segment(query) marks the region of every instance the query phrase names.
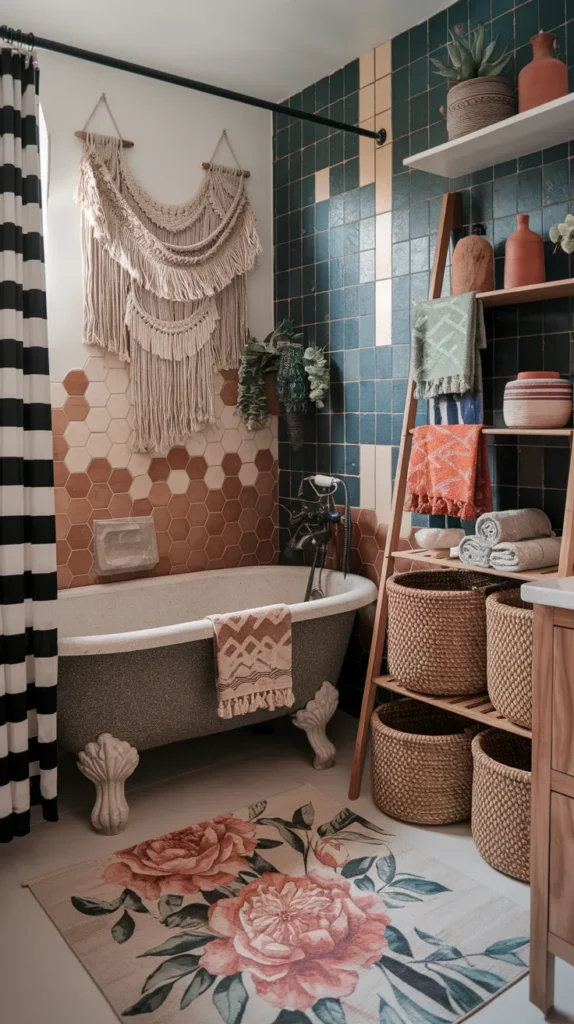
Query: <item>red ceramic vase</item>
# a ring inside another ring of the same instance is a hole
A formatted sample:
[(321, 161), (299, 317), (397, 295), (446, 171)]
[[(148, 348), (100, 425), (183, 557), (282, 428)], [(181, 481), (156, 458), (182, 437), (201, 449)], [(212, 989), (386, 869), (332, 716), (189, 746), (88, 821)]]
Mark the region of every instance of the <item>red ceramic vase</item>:
[(530, 39), (533, 50), (533, 60), (521, 70), (518, 77), (518, 92), (519, 112), (523, 112), (568, 94), (568, 70), (565, 64), (552, 55), (555, 39), (554, 33), (539, 32)]
[(509, 289), (545, 282), (544, 245), (541, 236), (529, 228), (529, 216), (525, 214), (518, 214), (517, 219), (517, 230), (507, 240), (505, 250), (504, 288)]

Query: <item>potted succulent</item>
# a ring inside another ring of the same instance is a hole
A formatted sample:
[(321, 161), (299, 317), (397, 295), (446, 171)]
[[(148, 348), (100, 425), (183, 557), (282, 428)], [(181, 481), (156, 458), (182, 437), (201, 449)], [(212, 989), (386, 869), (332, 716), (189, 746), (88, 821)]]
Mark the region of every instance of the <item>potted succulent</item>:
[(496, 56), (498, 38), (486, 45), (484, 27), (479, 25), (466, 42), (461, 33), (450, 32), (451, 40), (447, 43), (448, 63), (431, 57), (438, 74), (447, 79), (450, 84), (447, 99), (447, 130), (449, 141), (504, 119), (516, 113), (516, 98), (514, 84), (501, 74), (510, 59), (510, 54), (506, 51)]

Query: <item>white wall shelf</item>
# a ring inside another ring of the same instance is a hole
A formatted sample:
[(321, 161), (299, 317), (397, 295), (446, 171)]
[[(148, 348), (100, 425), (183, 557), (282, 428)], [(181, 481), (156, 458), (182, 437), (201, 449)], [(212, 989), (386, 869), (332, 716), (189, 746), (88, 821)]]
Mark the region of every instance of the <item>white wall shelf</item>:
[(574, 92), (562, 97), (454, 140), (407, 158), (403, 162), (405, 166), (449, 178), (454, 178), (574, 139)]

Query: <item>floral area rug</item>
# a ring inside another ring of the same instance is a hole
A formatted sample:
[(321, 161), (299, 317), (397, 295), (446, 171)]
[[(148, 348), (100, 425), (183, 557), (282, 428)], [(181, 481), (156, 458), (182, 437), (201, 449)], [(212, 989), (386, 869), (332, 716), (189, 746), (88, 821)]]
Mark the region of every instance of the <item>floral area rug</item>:
[(342, 808), (306, 785), (233, 814), (225, 814), (33, 882), (30, 888), (121, 1019), (140, 1016), (152, 1024), (372, 1024), (441, 1024), (460, 1021), (526, 972), (528, 917), (524, 910), (420, 851), (406, 848), (396, 837), (349, 808)]

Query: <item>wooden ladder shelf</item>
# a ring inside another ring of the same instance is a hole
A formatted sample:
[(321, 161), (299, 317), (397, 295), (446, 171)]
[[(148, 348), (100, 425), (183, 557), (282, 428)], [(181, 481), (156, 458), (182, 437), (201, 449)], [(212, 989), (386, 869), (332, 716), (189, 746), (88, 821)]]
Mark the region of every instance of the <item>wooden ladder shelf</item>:
[[(414, 380), (409, 376), (399, 454), (392, 501), (390, 522), (386, 540), (373, 632), (359, 722), (348, 797), (353, 800), (359, 797), (369, 734), (371, 717), (374, 709), (377, 686), (427, 703), (445, 707), (445, 698), (435, 698), (408, 691), (390, 676), (381, 676), (380, 672), (387, 630), (388, 607), (386, 583), (394, 571), (395, 558), (399, 557), (444, 569), (462, 566), (458, 559), (438, 559), (423, 551), (398, 551), (406, 490), (411, 441), (417, 410)], [(557, 568), (516, 574), (478, 567), (476, 571), (524, 580), (568, 576), (574, 574), (574, 447), (571, 448), (560, 562)], [(451, 233), (460, 223), (460, 193), (444, 194), (428, 298), (435, 299), (441, 296)], [(523, 735), (529, 735), (528, 731), (520, 729), (495, 712), (486, 694), (456, 702), (456, 708), (450, 700), (447, 705), (458, 714)], [(485, 433), (494, 434), (562, 435), (572, 437), (572, 430), (520, 430), (485, 428)], [(552, 290), (540, 288), (536, 295), (530, 294), (529, 298), (543, 300)], [(574, 282), (567, 282), (572, 290)], [(465, 564), (464, 569), (474, 568)], [(513, 301), (521, 301), (517, 295)], [(486, 304), (500, 304), (492, 301)]]

